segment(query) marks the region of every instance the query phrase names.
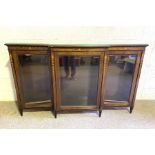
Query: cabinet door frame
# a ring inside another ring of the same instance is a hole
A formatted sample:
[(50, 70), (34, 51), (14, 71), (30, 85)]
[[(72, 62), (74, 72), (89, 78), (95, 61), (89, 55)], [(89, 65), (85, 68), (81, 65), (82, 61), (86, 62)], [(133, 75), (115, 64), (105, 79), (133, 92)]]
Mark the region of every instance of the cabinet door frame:
[[(119, 51), (109, 51), (105, 52), (104, 61), (104, 65), (103, 76), (102, 80), (103, 78), (101, 93), (101, 104), (102, 108), (106, 108), (119, 107), (131, 107), (133, 104), (133, 99), (136, 93), (136, 88), (138, 80), (137, 78), (139, 73), (141, 58), (142, 51), (121, 51), (117, 50)], [(129, 97), (128, 101), (109, 100), (105, 100), (104, 98), (106, 82), (107, 75), (107, 71), (109, 60), (109, 56), (112, 55), (130, 55), (132, 54), (137, 56), (135, 66), (133, 75), (132, 79), (132, 83), (131, 85)]]
[[(76, 47), (74, 51), (74, 49), (69, 49), (70, 51), (69, 53), (67, 49), (61, 51), (61, 49), (54, 52), (55, 70), (54, 68), (55, 72), (56, 86), (55, 84), (56, 92), (56, 110), (57, 112), (61, 111), (65, 111), (76, 110), (74, 111), (83, 110), (99, 110), (100, 104), (100, 93), (101, 89), (102, 77), (103, 63), (104, 53), (102, 49), (99, 50), (101, 51), (94, 51), (96, 50), (90, 52), (85, 49), (78, 51)], [(99, 68), (98, 75), (97, 91), (96, 104), (95, 106), (62, 106), (61, 103), (61, 91), (59, 74), (59, 57), (61, 56), (82, 56), (80, 57), (89, 56), (99, 56), (100, 58)]]
[[(52, 96), (53, 96), (51, 93), (51, 100), (43, 101), (27, 102), (24, 100), (24, 93), (22, 87), (20, 71), (19, 65), (20, 67), (18, 56), (24, 54), (41, 55), (46, 55), (48, 56), (48, 60), (49, 66), (48, 64), (49, 69), (49, 73), (50, 77), (49, 76), (51, 83), (51, 90), (53, 90), (52, 83), (51, 69), (51, 65), (49, 64), (51, 64), (50, 53), (49, 51), (42, 51), (44, 50), (40, 51), (23, 50), (15, 51), (16, 50), (12, 51), (11, 51), (10, 55), (12, 59), (13, 63), (12, 68), (13, 72), (15, 73), (14, 80), (17, 86), (16, 90), (18, 99), (18, 105), (21, 112), (21, 114), (24, 109), (31, 110), (52, 110), (52, 107), (50, 107), (46, 105), (44, 107), (44, 104), (51, 104), (53, 107), (52, 103), (53, 105), (53, 100)], [(28, 103), (30, 104), (26, 107), (25, 104)], [(36, 104), (40, 104), (39, 106), (35, 106)]]

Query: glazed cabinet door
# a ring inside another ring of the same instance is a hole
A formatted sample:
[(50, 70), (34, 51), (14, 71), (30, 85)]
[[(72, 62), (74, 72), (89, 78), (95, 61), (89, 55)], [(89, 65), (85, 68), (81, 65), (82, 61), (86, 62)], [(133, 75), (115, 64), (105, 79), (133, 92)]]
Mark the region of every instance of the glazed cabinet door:
[(131, 106), (132, 104), (136, 86), (137, 78), (140, 62), (141, 52), (139, 51), (110, 51), (105, 54), (104, 63), (104, 71), (102, 87), (102, 94), (101, 98), (103, 107), (116, 107), (123, 106), (121, 107), (127, 106)]
[(55, 52), (56, 64), (56, 79), (57, 97), (57, 111), (70, 110), (83, 110), (81, 109), (90, 110), (97, 110), (99, 107), (100, 103), (100, 99), (99, 95), (101, 87), (101, 73), (102, 67), (101, 63), (103, 62), (103, 56), (104, 54), (100, 52), (89, 52), (86, 51), (82, 52)]
[(27, 51), (29, 52), (24, 51), (20, 51), (12, 54), (13, 56), (15, 72), (16, 72), (16, 76), (18, 84), (19, 93), (22, 109), (33, 109), (35, 108), (41, 110), (51, 110), (52, 104), (51, 98), (52, 94), (52, 86), (50, 70), (50, 56), (51, 55), (46, 52), (35, 52)]

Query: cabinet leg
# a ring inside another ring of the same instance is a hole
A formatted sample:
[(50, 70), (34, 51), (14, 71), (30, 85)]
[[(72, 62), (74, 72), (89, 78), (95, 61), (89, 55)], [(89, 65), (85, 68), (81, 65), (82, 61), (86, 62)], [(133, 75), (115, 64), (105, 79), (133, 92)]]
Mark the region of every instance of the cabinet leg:
[(133, 107), (130, 107), (130, 115), (132, 113), (133, 109)]
[(58, 112), (54, 111), (54, 117), (57, 118), (57, 113)]
[(103, 110), (99, 110), (99, 117), (101, 117), (102, 111)]
[(23, 110), (21, 109), (19, 109), (20, 115), (23, 116)]

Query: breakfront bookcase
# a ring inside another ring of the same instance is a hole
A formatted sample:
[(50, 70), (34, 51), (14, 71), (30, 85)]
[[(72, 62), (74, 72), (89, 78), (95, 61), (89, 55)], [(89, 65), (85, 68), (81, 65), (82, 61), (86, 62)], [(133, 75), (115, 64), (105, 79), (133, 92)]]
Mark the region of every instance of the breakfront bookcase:
[(130, 114), (133, 109), (142, 65), (146, 44), (132, 45), (122, 44), (124, 45), (57, 45), (35, 44), (17, 44), (7, 43), (10, 59), (17, 97), (18, 108), (21, 115), (23, 115), (23, 111), (49, 110), (53, 112), (54, 116), (57, 117), (57, 113), (67, 112), (90, 111), (94, 110), (98, 112), (100, 117), (103, 109), (129, 108)]

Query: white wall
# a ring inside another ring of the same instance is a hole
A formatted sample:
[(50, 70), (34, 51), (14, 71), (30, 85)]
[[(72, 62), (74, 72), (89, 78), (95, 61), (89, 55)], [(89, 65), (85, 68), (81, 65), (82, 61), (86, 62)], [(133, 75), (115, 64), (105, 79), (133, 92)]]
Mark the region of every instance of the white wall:
[(123, 44), (124, 43), (128, 44), (133, 43), (146, 43), (150, 46), (146, 48), (146, 52), (140, 80), (137, 95), (137, 99), (151, 99), (151, 100), (155, 99), (155, 27), (0, 27), (0, 101), (16, 100), (16, 98), (14, 85), (10, 65), (8, 53), (7, 48), (4, 44), (9, 42), (16, 43), (42, 43), (59, 44), (63, 43), (64, 44), (86, 44), (84, 43), (93, 44), (114, 44), (119, 43)]

